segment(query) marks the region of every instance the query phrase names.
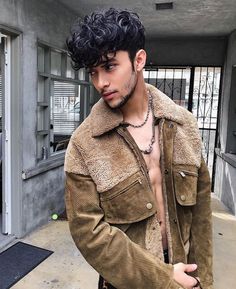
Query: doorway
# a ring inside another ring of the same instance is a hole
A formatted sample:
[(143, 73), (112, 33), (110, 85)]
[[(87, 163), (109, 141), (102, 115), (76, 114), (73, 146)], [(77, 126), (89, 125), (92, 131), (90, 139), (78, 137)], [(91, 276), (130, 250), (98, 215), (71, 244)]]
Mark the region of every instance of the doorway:
[[(2, 125), (3, 115), (2, 111), (3, 95), (3, 88), (4, 70), (4, 43), (1, 36), (0, 37), (0, 211), (1, 219), (2, 221), (3, 203), (3, 193), (2, 186), (3, 188), (2, 181)], [(1, 231), (2, 233), (2, 230)]]
[(10, 114), (11, 110), (10, 108), (11, 94), (10, 90), (11, 84), (11, 41), (11, 37), (0, 32), (0, 202), (0, 248), (5, 246), (12, 240), (11, 229), (11, 186), (8, 184), (11, 183), (11, 171), (10, 173), (11, 166), (10, 145), (11, 147), (10, 128)]

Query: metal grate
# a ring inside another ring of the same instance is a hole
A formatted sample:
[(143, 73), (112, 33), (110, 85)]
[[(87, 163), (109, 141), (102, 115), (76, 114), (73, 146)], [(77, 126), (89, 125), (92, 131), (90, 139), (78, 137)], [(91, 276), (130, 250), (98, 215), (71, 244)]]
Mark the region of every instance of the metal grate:
[(166, 94), (176, 103), (191, 111), (197, 119), (203, 143), (202, 154), (208, 166), (211, 175), (213, 178), (213, 170), (215, 154), (214, 151), (216, 138), (218, 109), (220, 93), (221, 71), (221, 67), (180, 67), (174, 68), (154, 67), (146, 67), (144, 73), (145, 82), (152, 84)]
[(196, 117), (198, 121), (198, 125), (200, 130), (203, 142), (203, 148), (202, 152), (208, 166), (211, 173), (213, 169), (214, 159), (214, 153), (216, 136), (217, 122), (218, 109), (220, 93), (221, 68), (217, 67), (196, 67), (194, 75), (193, 97), (193, 101), (192, 112)]

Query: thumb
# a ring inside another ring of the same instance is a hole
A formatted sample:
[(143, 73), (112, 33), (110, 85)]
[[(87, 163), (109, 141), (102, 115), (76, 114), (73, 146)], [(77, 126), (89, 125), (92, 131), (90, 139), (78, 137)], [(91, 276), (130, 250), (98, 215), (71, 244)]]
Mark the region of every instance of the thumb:
[(185, 267), (184, 271), (187, 272), (192, 272), (196, 270), (197, 269), (197, 265), (195, 264), (186, 264)]

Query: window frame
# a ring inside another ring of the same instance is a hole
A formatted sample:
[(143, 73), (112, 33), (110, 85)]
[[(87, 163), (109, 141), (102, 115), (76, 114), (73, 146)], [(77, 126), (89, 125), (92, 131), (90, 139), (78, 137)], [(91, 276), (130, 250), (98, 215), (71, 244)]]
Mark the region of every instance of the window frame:
[[(37, 40), (37, 74), (38, 78), (37, 83), (37, 105), (36, 134), (36, 158), (38, 164), (47, 163), (50, 159), (55, 160), (55, 158), (61, 159), (64, 155), (66, 149), (60, 150), (56, 152), (51, 152), (53, 132), (50, 122), (52, 89), (51, 88), (54, 82), (54, 81), (77, 85), (82, 87), (86, 87), (87, 93), (84, 101), (82, 99), (80, 122), (81, 123), (90, 112), (92, 105), (91, 100), (94, 94), (94, 88), (86, 71), (82, 74), (71, 69), (71, 77), (68, 77), (69, 57), (68, 52), (64, 49), (59, 48), (55, 46), (40, 40)], [(52, 52), (60, 53), (61, 57), (61, 64), (60, 75), (51, 73), (51, 58)], [(83, 79), (79, 79), (80, 74), (84, 76)], [(43, 49), (42, 54), (39, 53), (39, 49)]]

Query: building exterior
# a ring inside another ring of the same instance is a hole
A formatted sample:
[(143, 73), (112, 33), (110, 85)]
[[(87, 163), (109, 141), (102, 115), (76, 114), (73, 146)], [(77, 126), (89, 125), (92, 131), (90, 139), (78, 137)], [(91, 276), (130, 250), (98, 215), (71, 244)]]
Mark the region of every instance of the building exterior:
[[(64, 174), (63, 169), (65, 149), (72, 131), (83, 121), (98, 98), (85, 71), (75, 73), (70, 65), (70, 60), (67, 54), (65, 42), (72, 24), (78, 16), (84, 13), (82, 6), (75, 11), (73, 7), (74, 1), (37, 0), (22, 0), (16, 1), (0, 0), (0, 104), (2, 151), (2, 203), (1, 210), (2, 234), (21, 237), (50, 220), (52, 213), (61, 213), (64, 209)], [(214, 138), (206, 146), (212, 143), (212, 177), (214, 181), (214, 191), (235, 214), (236, 199), (236, 99), (234, 95), (236, 88), (236, 53), (234, 49), (236, 42), (236, 31), (221, 35), (183, 35), (175, 37), (167, 34), (163, 37), (148, 34), (146, 48), (148, 55), (146, 71), (168, 71), (160, 76), (158, 82), (163, 89), (167, 85), (174, 87), (180, 82), (186, 93), (180, 92), (180, 96), (173, 93), (173, 99), (189, 109), (198, 116), (198, 110), (194, 105), (201, 97), (207, 103), (207, 95), (213, 96), (209, 100), (211, 111), (214, 103), (214, 97), (218, 92), (217, 108), (210, 118), (210, 126), (203, 124), (202, 132), (214, 130)], [(206, 71), (205, 79), (209, 78), (213, 70), (223, 77), (218, 77), (217, 92), (203, 93), (208, 89), (206, 84), (197, 94), (194, 79), (202, 80), (198, 71)], [(184, 71), (184, 75), (171, 78), (170, 73)], [(216, 155), (213, 154), (216, 147)]]
[[(73, 130), (89, 111), (92, 91), (84, 73), (75, 74), (72, 70), (69, 59), (65, 50), (65, 42), (70, 30), (71, 25), (77, 17), (75, 13), (56, 1), (10, 1), (0, 0), (1, 71), (0, 75), (1, 123), (3, 148), (2, 153), (2, 201), (1, 210), (2, 234), (6, 234), (21, 237), (28, 233), (37, 227), (49, 221), (52, 213), (61, 213), (64, 209), (64, 174), (63, 170), (64, 156), (64, 147)], [(84, 97), (80, 99), (82, 93)]]
[(217, 156), (216, 161), (216, 169), (214, 190), (217, 195), (230, 210), (236, 216), (236, 52), (235, 48), (236, 44), (236, 29), (229, 35), (228, 42), (228, 48), (225, 57), (221, 101), (221, 107), (219, 115), (218, 141), (216, 145), (216, 152)]

